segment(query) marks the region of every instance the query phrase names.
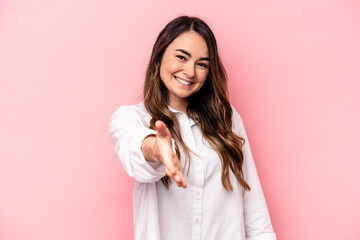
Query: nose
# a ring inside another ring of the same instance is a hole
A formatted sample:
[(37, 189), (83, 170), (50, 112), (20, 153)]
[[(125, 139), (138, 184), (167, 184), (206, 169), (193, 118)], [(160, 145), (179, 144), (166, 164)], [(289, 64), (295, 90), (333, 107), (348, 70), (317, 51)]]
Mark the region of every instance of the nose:
[(184, 66), (184, 68), (183, 73), (189, 78), (193, 78), (195, 74), (195, 68), (193, 64), (189, 62)]

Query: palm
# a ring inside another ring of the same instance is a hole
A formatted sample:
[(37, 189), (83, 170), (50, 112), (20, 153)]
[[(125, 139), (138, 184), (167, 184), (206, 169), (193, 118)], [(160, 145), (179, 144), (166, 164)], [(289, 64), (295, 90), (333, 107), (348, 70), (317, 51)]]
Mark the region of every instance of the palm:
[(181, 166), (177, 157), (174, 153), (172, 147), (172, 141), (170, 131), (162, 121), (157, 121), (155, 124), (157, 131), (156, 139), (155, 144), (156, 148), (156, 152), (158, 152), (158, 157), (160, 161), (164, 164), (166, 174), (177, 182), (178, 186), (186, 187), (186, 183), (183, 177), (181, 170)]

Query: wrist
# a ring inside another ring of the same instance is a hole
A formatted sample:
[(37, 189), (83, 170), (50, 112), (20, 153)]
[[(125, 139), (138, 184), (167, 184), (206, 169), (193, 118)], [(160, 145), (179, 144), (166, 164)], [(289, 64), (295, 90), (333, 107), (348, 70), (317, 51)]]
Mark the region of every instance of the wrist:
[(147, 161), (155, 162), (159, 162), (159, 160), (157, 158), (155, 152), (156, 154), (155, 146), (156, 136), (154, 135), (147, 135), (149, 136), (145, 137), (142, 143), (141, 148), (142, 152), (144, 156)]

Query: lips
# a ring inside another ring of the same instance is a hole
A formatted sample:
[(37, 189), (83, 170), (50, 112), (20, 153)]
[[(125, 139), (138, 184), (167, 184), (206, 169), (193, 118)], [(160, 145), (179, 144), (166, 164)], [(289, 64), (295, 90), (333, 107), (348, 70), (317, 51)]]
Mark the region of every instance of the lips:
[(189, 85), (193, 84), (193, 82), (182, 79), (176, 76), (174, 76), (175, 80), (183, 84), (188, 86)]

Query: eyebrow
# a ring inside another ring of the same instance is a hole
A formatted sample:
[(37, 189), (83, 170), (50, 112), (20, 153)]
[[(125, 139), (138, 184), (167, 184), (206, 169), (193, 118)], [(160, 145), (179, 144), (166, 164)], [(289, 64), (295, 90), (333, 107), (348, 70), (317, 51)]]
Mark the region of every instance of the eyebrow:
[[(183, 49), (177, 49), (174, 51), (179, 51), (187, 55), (191, 58), (191, 54)], [(201, 60), (205, 60), (210, 62), (210, 59), (207, 57), (202, 57), (198, 59)]]

